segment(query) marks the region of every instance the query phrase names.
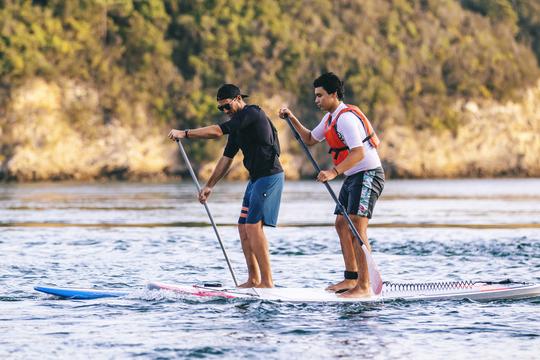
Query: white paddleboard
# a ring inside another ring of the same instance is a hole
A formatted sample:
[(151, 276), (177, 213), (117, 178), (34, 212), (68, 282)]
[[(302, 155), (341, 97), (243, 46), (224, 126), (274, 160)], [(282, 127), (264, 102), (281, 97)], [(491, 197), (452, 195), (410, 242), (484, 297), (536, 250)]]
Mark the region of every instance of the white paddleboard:
[(398, 300), (413, 301), (467, 299), (479, 301), (489, 301), (493, 300), (531, 298), (540, 296), (540, 284), (508, 283), (458, 282), (410, 284), (399, 284), (385, 283), (380, 295), (363, 298), (341, 298), (338, 294), (317, 288), (252, 288), (246, 289), (215, 287), (209, 287), (193, 285), (179, 285), (151, 282), (146, 285), (149, 290), (163, 290), (198, 297), (207, 297), (234, 299), (246, 299), (305, 303), (312, 302), (380, 302)]

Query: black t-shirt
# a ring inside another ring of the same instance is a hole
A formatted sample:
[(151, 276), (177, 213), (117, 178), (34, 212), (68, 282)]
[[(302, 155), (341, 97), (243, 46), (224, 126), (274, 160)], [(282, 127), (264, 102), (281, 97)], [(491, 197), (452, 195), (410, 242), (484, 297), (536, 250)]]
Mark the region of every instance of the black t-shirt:
[(252, 180), (279, 173), (283, 171), (279, 159), (279, 143), (275, 129), (262, 109), (255, 105), (246, 105), (243, 109), (233, 115), (230, 120), (219, 125), (224, 134), (229, 134), (228, 139), (223, 155), (232, 159), (236, 154), (240, 148), (243, 152), (244, 158), (243, 162)]

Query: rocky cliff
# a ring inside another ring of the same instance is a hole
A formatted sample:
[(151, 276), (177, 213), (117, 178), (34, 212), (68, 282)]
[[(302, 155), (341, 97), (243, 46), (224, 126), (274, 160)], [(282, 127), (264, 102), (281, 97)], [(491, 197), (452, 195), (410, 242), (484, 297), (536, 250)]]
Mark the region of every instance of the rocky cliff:
[[(169, 128), (154, 125), (150, 116), (141, 104), (132, 104), (131, 114), (136, 121), (130, 121), (130, 126), (124, 125), (120, 119), (112, 119), (104, 125), (100, 112), (99, 97), (89, 85), (68, 81), (53, 83), (35, 79), (15, 90), (5, 113), (0, 135), (3, 151), (1, 172), (4, 179), (24, 181), (73, 179), (77, 180), (114, 179), (160, 179), (185, 171), (175, 145), (165, 137)], [(416, 131), (412, 128), (388, 123), (381, 131), (382, 144), (379, 152), (389, 177), (466, 177), (489, 176), (540, 176), (540, 83), (536, 87), (525, 90), (521, 101), (504, 103), (461, 101), (455, 104), (455, 109), (462, 117), (462, 124), (455, 132), (427, 130)], [(277, 118), (277, 109), (286, 103), (286, 97), (262, 98), (256, 96), (252, 99), (265, 109), (279, 129), (283, 153), (281, 157), (288, 178), (293, 179), (312, 175), (313, 171), (285, 122)], [(245, 179), (247, 174), (241, 165), (240, 154), (228, 175), (228, 179)], [(193, 163), (202, 178), (208, 178), (215, 162)], [(312, 148), (323, 167), (328, 165), (325, 143)], [(219, 158), (224, 140), (215, 144), (214, 159)], [(187, 141), (188, 152), (192, 141)]]

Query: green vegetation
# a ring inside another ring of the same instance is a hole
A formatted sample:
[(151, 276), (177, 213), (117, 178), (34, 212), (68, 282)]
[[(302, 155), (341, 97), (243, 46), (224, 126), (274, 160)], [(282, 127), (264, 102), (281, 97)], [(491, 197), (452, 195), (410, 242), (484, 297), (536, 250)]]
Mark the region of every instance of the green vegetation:
[[(324, 71), (334, 71), (345, 79), (347, 102), (358, 104), (372, 119), (380, 130), (391, 124), (403, 124), (416, 129), (459, 129), (461, 118), (451, 106), (459, 99), (487, 99), (504, 100), (518, 97), (524, 88), (536, 82), (539, 76), (540, 44), (540, 6), (538, 0), (258, 0), (163, 0), (38, 0), (32, 1), (0, 0), (0, 126), (4, 134), (9, 134), (8, 112), (12, 91), (30, 79), (37, 77), (60, 84), (68, 78), (97, 89), (100, 110), (98, 126), (108, 124), (113, 119), (136, 126), (141, 120), (132, 104), (144, 104), (148, 115), (145, 125), (191, 127), (208, 123), (217, 117), (214, 101), (216, 88), (225, 81), (238, 83), (245, 91), (270, 96), (278, 92), (306, 119), (313, 123), (320, 117), (313, 107), (312, 80)], [(89, 118), (76, 109), (65, 109), (74, 127), (84, 132)], [(210, 150), (200, 143), (197, 156), (205, 158)], [(9, 159), (10, 149), (2, 146), (3, 163)]]

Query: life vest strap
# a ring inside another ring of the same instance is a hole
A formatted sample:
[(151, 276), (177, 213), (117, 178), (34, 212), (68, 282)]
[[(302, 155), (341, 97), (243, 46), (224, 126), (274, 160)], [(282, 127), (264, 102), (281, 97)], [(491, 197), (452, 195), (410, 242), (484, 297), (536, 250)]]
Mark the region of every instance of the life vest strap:
[(366, 138), (362, 140), (363, 143), (369, 141), (373, 136), (374, 138), (375, 133), (370, 133), (372, 134), (369, 134)]
[(328, 152), (330, 154), (334, 153), (333, 158), (336, 159), (338, 158), (339, 154), (343, 151), (349, 150), (349, 147), (347, 146), (339, 148), (330, 148)]
[[(347, 105), (348, 109), (341, 110), (344, 112), (351, 111), (360, 121), (366, 132), (366, 134), (370, 134), (361, 142), (369, 141), (369, 143), (373, 148), (377, 148), (380, 142), (380, 141), (372, 127), (371, 124), (365, 115), (358, 108), (351, 105)], [(372, 139), (373, 137), (373, 141), (370, 141)], [(371, 131), (371, 133), (368, 132)]]

